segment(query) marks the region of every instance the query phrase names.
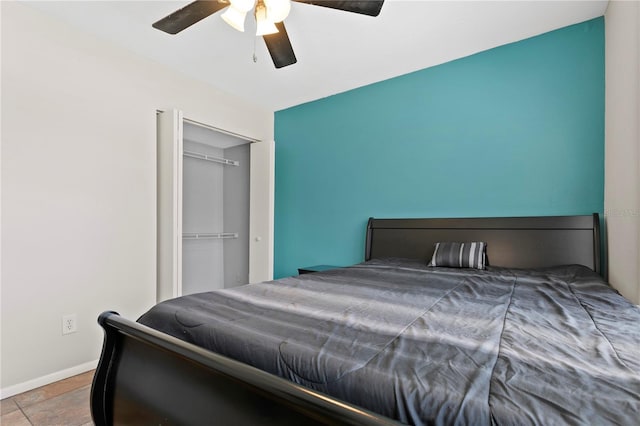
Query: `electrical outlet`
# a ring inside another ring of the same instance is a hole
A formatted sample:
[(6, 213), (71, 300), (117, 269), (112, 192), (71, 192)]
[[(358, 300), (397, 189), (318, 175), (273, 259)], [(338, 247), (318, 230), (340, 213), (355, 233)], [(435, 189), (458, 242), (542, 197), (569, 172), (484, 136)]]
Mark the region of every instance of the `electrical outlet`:
[(62, 333), (63, 335), (77, 332), (77, 318), (76, 314), (69, 314), (71, 315), (66, 315), (62, 317)]

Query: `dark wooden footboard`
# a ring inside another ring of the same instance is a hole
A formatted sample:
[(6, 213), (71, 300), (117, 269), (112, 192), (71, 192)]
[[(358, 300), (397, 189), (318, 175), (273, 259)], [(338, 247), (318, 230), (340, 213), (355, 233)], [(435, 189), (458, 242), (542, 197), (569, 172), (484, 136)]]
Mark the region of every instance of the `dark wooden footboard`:
[(196, 425), (310, 425), (315, 424), (348, 425), (389, 425), (395, 421), (306, 388), (252, 367), (206, 350), (132, 321), (126, 320), (114, 312), (104, 312), (97, 320), (106, 333), (103, 348), (91, 391), (91, 409), (93, 420), (97, 426), (117, 424)]

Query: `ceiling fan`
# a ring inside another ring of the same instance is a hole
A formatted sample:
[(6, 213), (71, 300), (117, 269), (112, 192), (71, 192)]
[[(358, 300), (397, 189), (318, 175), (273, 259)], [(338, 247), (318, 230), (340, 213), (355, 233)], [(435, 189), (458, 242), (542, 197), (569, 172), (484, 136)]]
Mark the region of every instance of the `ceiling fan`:
[(236, 0), (197, 0), (176, 11), (154, 23), (153, 27), (170, 34), (176, 34), (205, 18), (225, 8), (227, 9), (220, 17), (234, 28), (240, 31), (244, 31), (244, 23), (247, 12), (252, 10), (257, 23), (256, 36), (262, 36), (276, 68), (281, 68), (296, 63), (297, 61), (285, 27), (283, 21), (288, 16), (292, 1), (350, 12), (372, 16), (378, 16), (385, 0)]

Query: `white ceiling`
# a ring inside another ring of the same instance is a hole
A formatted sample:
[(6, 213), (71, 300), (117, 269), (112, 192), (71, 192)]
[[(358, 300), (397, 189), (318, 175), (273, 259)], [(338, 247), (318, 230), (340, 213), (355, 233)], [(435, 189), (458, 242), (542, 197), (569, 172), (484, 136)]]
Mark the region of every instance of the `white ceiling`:
[[(386, 0), (380, 15), (376, 18), (295, 2), (285, 24), (298, 60), (298, 64), (275, 70), (263, 41), (249, 32), (256, 26), (252, 19), (247, 18), (245, 34), (234, 30), (220, 19), (220, 12), (173, 36), (151, 28), (152, 23), (190, 2), (184, 1), (67, 1), (27, 2), (31, 6), (93, 34), (225, 91), (250, 100), (269, 109), (278, 110), (428, 67), (603, 15), (608, 1), (464, 1)], [(252, 60), (254, 45), (258, 60), (256, 64)]]

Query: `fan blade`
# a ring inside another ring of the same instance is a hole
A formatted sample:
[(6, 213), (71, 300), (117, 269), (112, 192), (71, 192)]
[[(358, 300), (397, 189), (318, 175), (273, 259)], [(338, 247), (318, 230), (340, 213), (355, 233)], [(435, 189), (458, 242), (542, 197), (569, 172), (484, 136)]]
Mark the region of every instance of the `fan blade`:
[(155, 28), (170, 34), (176, 34), (194, 24), (224, 8), (230, 5), (228, 0), (197, 0), (161, 19), (151, 25)]
[(271, 34), (262, 36), (265, 42), (270, 54), (276, 68), (281, 68), (293, 64), (297, 62), (293, 49), (283, 22), (275, 24), (279, 31), (278, 33)]
[(372, 16), (378, 16), (381, 10), (384, 0), (352, 0), (354, 1), (346, 0), (292, 0), (297, 2), (319, 6), (341, 10), (356, 13)]

